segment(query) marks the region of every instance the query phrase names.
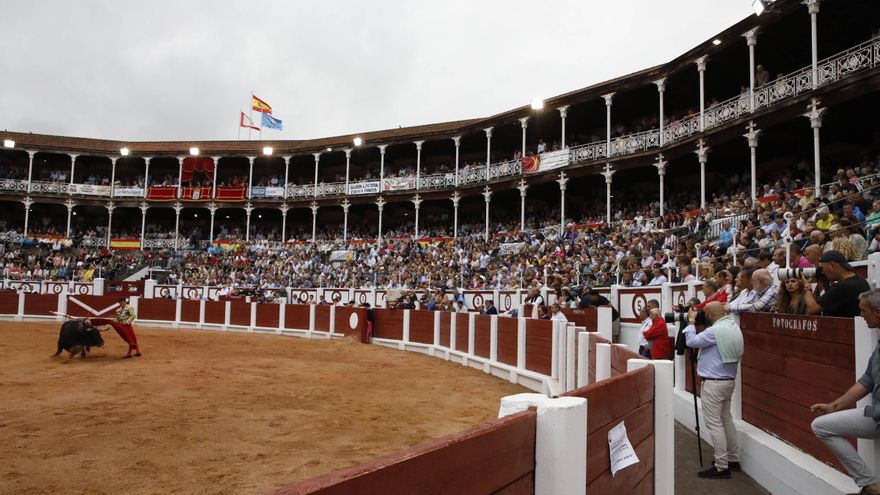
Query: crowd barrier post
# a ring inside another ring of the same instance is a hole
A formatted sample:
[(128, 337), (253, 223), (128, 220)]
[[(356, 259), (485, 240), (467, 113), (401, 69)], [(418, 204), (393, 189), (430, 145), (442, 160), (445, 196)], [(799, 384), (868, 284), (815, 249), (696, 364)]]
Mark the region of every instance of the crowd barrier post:
[(205, 322), (205, 314), (206, 300), (202, 298), (199, 302), (199, 327), (204, 326)]
[(518, 323), (517, 330), (517, 369), (526, 369), (526, 331), (527, 319), (523, 317), (519, 317), (517, 323)]
[(285, 326), (286, 320), (286, 300), (280, 304), (278, 304), (279, 314), (278, 321), (278, 325), (275, 333), (280, 335)]
[(403, 311), (402, 325), (403, 325), (401, 342), (399, 346), (400, 350), (405, 350), (405, 346), (410, 342), (410, 316), (411, 310), (405, 308)]
[(613, 323), (613, 313), (612, 308), (606, 307), (597, 307), (597, 326), (599, 335), (610, 342), (613, 340), (613, 331), (612, 327)]
[(329, 306), (329, 316), (328, 333), (332, 336), (335, 332), (335, 319), (336, 307), (334, 303)]
[(494, 363), (498, 361), (497, 357), (498, 339), (498, 315), (489, 315), (490, 321), (490, 361)]
[[(854, 381), (858, 380), (867, 368), (868, 363), (880, 337), (880, 330), (869, 328), (865, 320), (860, 317), (856, 317), (854, 322), (855, 340), (855, 374)], [(865, 461), (867, 466), (871, 467), (874, 472), (880, 472), (880, 441), (872, 439), (858, 439), (857, 444), (858, 452)], [(866, 406), (870, 406), (873, 400), (870, 393), (866, 397), (857, 402), (857, 407), (862, 409)]]
[(569, 322), (565, 327), (566, 351), (566, 387), (565, 391), (573, 390), (576, 388), (577, 372), (577, 337), (578, 329), (573, 323)]
[(433, 314), (433, 333), (432, 346), (428, 348), (428, 353), (431, 357), (436, 355), (436, 350), (440, 347), (441, 321), (442, 312), (436, 310)]
[(229, 328), (231, 316), (231, 301), (225, 301), (224, 306), (224, 321), (223, 330), (228, 330)]
[(697, 285), (702, 285), (703, 281), (699, 280), (688, 281), (687, 299), (689, 300), (695, 297), (699, 297), (698, 292)]
[(598, 382), (611, 378), (611, 344), (603, 343), (597, 343), (596, 348), (596, 362), (595, 379)]
[(660, 307), (661, 311), (665, 313), (672, 311), (672, 307), (674, 303), (672, 293), (672, 289), (671, 284), (668, 282), (661, 285), (661, 292)]
[(541, 394), (533, 393), (524, 393), (502, 398), (498, 418), (521, 412), (533, 407), (537, 407), (537, 418), (535, 448), (535, 478), (534, 493), (561, 495), (585, 495), (587, 480), (587, 399), (574, 397), (549, 398)]
[(674, 435), (675, 424), (674, 413), (673, 362), (666, 360), (655, 360), (631, 359), (627, 361), (627, 372), (651, 365), (654, 367), (654, 383), (655, 387), (654, 404), (654, 492), (657, 495), (673, 495), (675, 470)]
[(555, 320), (551, 320), (551, 377), (559, 382), (559, 390), (565, 391), (564, 354), (561, 349), (564, 345), (560, 333), (560, 323)]
[(97, 296), (104, 296), (104, 287), (105, 279), (101, 277), (97, 278), (93, 279), (92, 283), (93, 289), (93, 294)]
[(181, 320), (182, 308), (182, 299), (180, 296), (181, 292), (178, 292), (178, 296), (175, 301), (175, 319), (173, 323), (173, 328), (178, 328)]
[(580, 388), (589, 385), (589, 334), (585, 331), (579, 331), (577, 334), (577, 378), (576, 388)]
[(680, 355), (676, 353), (674, 356), (674, 388), (676, 391), (685, 392), (685, 387), (686, 379), (685, 375), (687, 366), (685, 354)]
[[(449, 349), (461, 351), (461, 350), (456, 348), (457, 330), (457, 312), (450, 312), (450, 326), (449, 345)], [(447, 352), (446, 359), (449, 360), (450, 358), (450, 353)]]
[(620, 303), (620, 299), (619, 290), (621, 286), (616, 284), (612, 284), (610, 288), (609, 298), (614, 308), (617, 308), (619, 312), (621, 308)]
[(308, 338), (312, 338), (316, 327), (316, 304), (309, 304), (309, 326), (307, 336)]
[(868, 256), (868, 276), (867, 278), (871, 287), (876, 288), (880, 287), (880, 252), (876, 252), (878, 253), (873, 253)]
[(475, 331), (476, 313), (470, 312), (472, 313), (468, 313), (468, 348), (467, 353), (469, 357), (475, 356)]
[(155, 279), (150, 278), (144, 281), (144, 297), (148, 299), (154, 298), (153, 296), (157, 282)]
[[(58, 294), (58, 298), (57, 307), (58, 307), (57, 312), (61, 314), (67, 314), (67, 298), (68, 294), (65, 292), (61, 292), (63, 293)], [(136, 313), (138, 311), (137, 304), (138, 297), (132, 298), (132, 303), (135, 308)], [(63, 321), (65, 317), (58, 315), (60, 316), (56, 316), (56, 320)]]

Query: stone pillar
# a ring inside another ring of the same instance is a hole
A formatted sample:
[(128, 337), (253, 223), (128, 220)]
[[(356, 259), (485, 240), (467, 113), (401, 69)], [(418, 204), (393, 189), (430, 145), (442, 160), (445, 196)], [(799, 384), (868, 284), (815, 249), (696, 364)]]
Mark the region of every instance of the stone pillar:
[(251, 195), (253, 179), (253, 171), (254, 161), (256, 157), (252, 156), (248, 157), (249, 163), (249, 176), (248, 181), (247, 198), (250, 199)]
[(811, 127), (813, 131), (814, 165), (814, 184), (815, 198), (819, 198), (821, 181), (820, 152), (820, 130), (822, 123), (822, 118), (826, 108), (819, 108), (820, 101), (816, 98), (812, 98), (811, 103), (807, 106), (808, 112), (803, 115), (810, 120)]
[(310, 207), (312, 211), (313, 215), (312, 230), (312, 243), (314, 244), (316, 241), (316, 223), (317, 215), (319, 207), (315, 201), (312, 201)]
[(314, 184), (314, 189), (313, 196), (317, 198), (318, 192), (318, 178), (319, 164), (321, 153), (313, 153), (315, 161)]
[(376, 203), (378, 210), (378, 226), (377, 241), (377, 245), (381, 245), (382, 239), (382, 223), (385, 200), (380, 196)]
[(753, 121), (750, 121), (746, 127), (748, 132), (743, 135), (748, 141), (748, 145), (750, 149), (751, 177), (751, 195), (752, 203), (754, 204), (757, 198), (756, 181), (756, 149), (758, 145), (758, 136), (760, 132), (756, 127)]
[(346, 195), (348, 194), (350, 178), (350, 161), (352, 149), (344, 149), (346, 160), (345, 187), (344, 194)]
[(459, 183), (459, 168), (460, 144), (461, 136), (456, 136), (452, 138), (455, 145), (455, 182), (454, 184), (457, 189)]
[(701, 209), (706, 208), (706, 179), (705, 170), (709, 148), (705, 144), (705, 140), (700, 139), (698, 143), (698, 147), (695, 153), (697, 154), (700, 167), (700, 188), (701, 194), (700, 196), (701, 200), (700, 205)]
[(606, 157), (611, 157), (611, 110), (614, 93), (609, 93), (603, 96), (606, 106)]
[(281, 243), (287, 243), (286, 230), (286, 219), (289, 208), (289, 206), (287, 203), (283, 203), (280, 207), (280, 209), (282, 216), (282, 224)]
[(144, 188), (144, 193), (143, 197), (145, 200), (148, 196), (149, 190), (149, 171), (150, 163), (153, 157), (144, 157), (145, 161), (145, 165)]
[(177, 187), (178, 185), (177, 192), (177, 197), (179, 198), (181, 197), (182, 189), (182, 167), (183, 163), (186, 158), (185, 156), (180, 156), (179, 158), (178, 156), (179, 164), (179, 173)]
[(245, 207), (246, 217), (246, 227), (245, 242), (249, 242), (249, 241), (251, 214), (254, 208), (252, 207), (251, 203), (248, 202)]
[(111, 199), (114, 198), (115, 190), (115, 184), (116, 166), (117, 162), (121, 157), (112, 157), (110, 186), (110, 195)]
[(112, 219), (113, 211), (115, 207), (113, 202), (111, 200), (106, 206), (108, 213), (108, 217), (107, 240), (107, 247), (109, 250), (112, 234)]
[(283, 196), (284, 200), (288, 198), (288, 194), (287, 190), (289, 179), (289, 167), (292, 156), (283, 157), (285, 165), (284, 191)]
[(215, 218), (217, 208), (215, 203), (212, 202), (209, 206), (210, 221), (209, 236), (209, 245), (213, 245), (214, 238), (214, 234)]
[(527, 124), (529, 117), (523, 117), (519, 119), (522, 131), (522, 145), (521, 152), (523, 157), (527, 156), (526, 155), (526, 144)]
[(387, 145), (379, 145), (378, 147), (380, 151), (380, 192), (382, 189), (382, 182), (384, 179), (384, 174), (385, 156)]
[(700, 129), (702, 132), (705, 128), (705, 102), (704, 77), (706, 68), (707, 56), (705, 55), (695, 61), (699, 73), (700, 115)]
[[(142, 212), (142, 219), (140, 241), (141, 249), (145, 249), (145, 229), (146, 215), (149, 208), (146, 202), (142, 202), (139, 208)], [(69, 231), (69, 225), (68, 228)]]
[(29, 221), (29, 212), (31, 205), (35, 202), (28, 196), (21, 202), (24, 204), (25, 210), (24, 222), (23, 235), (24, 238), (27, 238), (28, 229)]
[(27, 152), (29, 156), (28, 177), (28, 191), (30, 191), (30, 184), (32, 181), (32, 176), (33, 162), (36, 151), (28, 151)]
[[(217, 183), (219, 167), (219, 159), (222, 157), (216, 156), (210, 158), (213, 160), (214, 166), (212, 183), (212, 187), (211, 198), (214, 199), (217, 197)], [(248, 192), (248, 197), (250, 194), (250, 189)]]
[(484, 238), (488, 243), (489, 235), (489, 216), (490, 200), (492, 192), (489, 186), (485, 186), (483, 193), (482, 193), (485, 199), (485, 234)]
[(559, 178), (556, 180), (560, 188), (561, 200), (560, 223), (560, 239), (565, 227), (565, 199), (566, 185), (569, 180), (564, 171), (559, 172)]
[(613, 174), (615, 173), (610, 164), (611, 163), (606, 163), (604, 171), (602, 173), (605, 179), (606, 185), (606, 224), (611, 225), (611, 187)]
[(454, 223), (453, 228), (454, 230), (453, 235), (454, 239), (457, 239), (458, 214), (458, 209), (461, 196), (456, 190), (450, 198), (453, 203), (454, 211)]
[(661, 146), (665, 144), (664, 125), (664, 98), (666, 77), (654, 81), (654, 83), (657, 86), (659, 98), (659, 142)]
[(67, 208), (67, 214), (66, 233), (65, 238), (69, 240), (71, 233), (71, 224), (73, 208), (75, 207), (75, 203), (72, 199), (68, 199), (65, 204)]
[(804, 0), (803, 4), (807, 5), (811, 20), (811, 45), (812, 85), (813, 89), (818, 88), (818, 60), (817, 37), (817, 16), (819, 12), (819, 6), (820, 0)]
[[(71, 168), (70, 179), (69, 183), (71, 186), (74, 184), (75, 162), (76, 158), (80, 155), (74, 154), (70, 154), (71, 160)], [(72, 194), (72, 190), (67, 193)]]
[(749, 87), (749, 91), (750, 111), (753, 112), (755, 107), (755, 99), (754, 95), (755, 85), (755, 52), (757, 29), (759, 28), (753, 28), (742, 35), (746, 38), (749, 54), (749, 78), (750, 82)]
[(347, 236), (348, 216), (350, 205), (350, 203), (346, 197), (341, 204), (344, 214), (343, 237), (343, 244), (347, 247)]
[(520, 192), (521, 198), (521, 232), (525, 232), (526, 229), (525, 224), (525, 216), (526, 196), (527, 190), (529, 186), (524, 179), (521, 179), (517, 188)]
[(487, 139), (487, 155), (486, 162), (487, 172), (486, 176), (488, 181), (488, 167), (491, 161), (491, 139), (492, 135), (493, 127), (489, 127), (484, 129), (485, 134)]
[(561, 120), (561, 149), (566, 149), (566, 124), (567, 112), (569, 105), (564, 106), (556, 108), (560, 112)]
[(666, 167), (668, 162), (664, 160), (663, 154), (658, 154), (656, 162), (652, 165), (657, 168), (659, 179), (660, 200), (659, 201), (659, 215), (662, 217), (664, 214), (664, 179)]
[(420, 205), (422, 200), (417, 193), (411, 201), (414, 205), (415, 211), (415, 221), (414, 238), (417, 239), (419, 238), (419, 219)]
[(175, 227), (175, 239), (174, 243), (175, 249), (179, 249), (179, 233), (180, 215), (182, 207), (178, 201), (173, 208), (174, 208), (176, 216)]
[(420, 170), (420, 161), (422, 145), (425, 141), (415, 141), (414, 144), (416, 145), (417, 155), (417, 161), (416, 165), (417, 165), (416, 185), (416, 189), (420, 189), (421, 187), (420, 179), (421, 175)]

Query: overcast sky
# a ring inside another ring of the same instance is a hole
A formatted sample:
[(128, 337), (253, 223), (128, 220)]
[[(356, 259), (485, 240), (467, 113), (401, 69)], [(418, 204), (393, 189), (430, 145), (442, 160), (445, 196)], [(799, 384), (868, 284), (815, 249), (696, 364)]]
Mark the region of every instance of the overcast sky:
[(548, 97), (666, 62), (751, 14), (751, 0), (574, 0), (570, 1), (474, 0), (352, 2), (348, 1), (167, 1), (5, 0), (0, 15), (0, 128), (17, 131), (126, 140), (178, 140), (237, 139), (238, 109), (247, 109), (251, 91), (273, 106), (273, 114), (284, 121), (285, 131), (263, 131), (264, 137), (274, 139), (303, 139), (486, 116), (525, 104), (535, 97)]

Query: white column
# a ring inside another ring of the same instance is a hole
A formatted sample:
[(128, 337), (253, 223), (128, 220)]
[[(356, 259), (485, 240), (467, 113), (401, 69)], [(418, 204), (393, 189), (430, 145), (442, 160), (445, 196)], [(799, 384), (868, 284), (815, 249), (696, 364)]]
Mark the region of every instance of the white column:
[(318, 178), (319, 164), (321, 153), (313, 153), (315, 161), (314, 180), (314, 189), (313, 196), (317, 198), (318, 192)]
[(110, 245), (112, 229), (112, 218), (114, 207), (112, 200), (106, 206), (108, 213), (108, 217), (107, 240), (107, 247), (109, 250)]
[[(72, 199), (67, 199), (69, 200), (65, 203), (67, 208), (67, 217), (66, 230), (66, 234), (65, 238), (70, 239), (72, 214), (75, 204)], [(143, 232), (143, 226), (142, 229)]]
[[(287, 188), (289, 180), (289, 167), (292, 156), (283, 157), (285, 164), (284, 190), (283, 196), (284, 200), (288, 198)], [(216, 172), (215, 175), (216, 177)]]
[(377, 241), (377, 245), (380, 245), (382, 241), (382, 220), (385, 202), (383, 198), (380, 196), (376, 203), (378, 210), (378, 228)]
[(709, 148), (705, 144), (704, 140), (700, 138), (696, 152), (700, 166), (700, 180), (701, 200), (700, 205), (701, 209), (706, 208), (706, 187), (705, 189), (706, 182), (705, 169)]
[(705, 128), (705, 101), (704, 78), (706, 67), (707, 56), (705, 55), (695, 61), (699, 73), (700, 111), (700, 129), (702, 132)]
[(286, 230), (286, 219), (289, 208), (289, 206), (287, 203), (283, 203), (280, 208), (282, 215), (282, 226), (281, 243), (287, 243)]
[(564, 171), (559, 172), (559, 178), (556, 180), (560, 187), (561, 201), (560, 224), (560, 238), (562, 237), (565, 226), (565, 199), (566, 185), (569, 179), (566, 175)]
[(217, 209), (216, 205), (212, 202), (209, 206), (210, 221), (209, 234), (209, 244), (213, 246), (214, 236), (215, 215)]
[(27, 152), (29, 156), (28, 175), (28, 191), (30, 191), (30, 184), (32, 180), (32, 176), (33, 162), (36, 151), (28, 151)]
[(819, 198), (821, 181), (820, 152), (820, 130), (822, 122), (822, 116), (826, 109), (819, 107), (819, 100), (816, 98), (812, 98), (811, 102), (808, 106), (808, 112), (803, 115), (810, 120), (811, 127), (813, 131), (814, 157), (814, 184), (815, 198)]
[(250, 226), (251, 214), (254, 209), (250, 203), (247, 203), (245, 208), (246, 216), (246, 230), (245, 241), (249, 243)]
[[(139, 208), (142, 212), (142, 216), (141, 233), (140, 239), (141, 249), (144, 249), (145, 245), (145, 227), (146, 215), (149, 207), (144, 201)], [(68, 237), (69, 235), (69, 221), (68, 223)]]
[(29, 210), (33, 202), (30, 197), (26, 197), (22, 202), (23, 202), (25, 209), (23, 235), (25, 238), (27, 237), (29, 220)]
[(351, 149), (344, 149), (346, 160), (345, 186), (344, 194), (346, 195), (348, 194), (348, 190), (350, 178), (350, 165)]
[(656, 162), (652, 164), (657, 168), (659, 179), (660, 198), (659, 203), (659, 215), (662, 217), (664, 214), (664, 179), (666, 167), (668, 162), (664, 160), (663, 154), (658, 154)]
[(664, 127), (664, 100), (665, 86), (666, 78), (664, 77), (653, 82), (657, 86), (659, 98), (659, 142), (661, 146), (665, 144)]
[(110, 197), (114, 198), (115, 186), (116, 164), (120, 157), (112, 157), (111, 159), (112, 163), (111, 167), (110, 190)]
[(143, 198), (147, 199), (149, 188), (149, 171), (150, 163), (153, 157), (144, 157), (145, 163), (144, 189), (144, 193)]
[[(213, 199), (217, 197), (217, 183), (219, 167), (219, 159), (222, 157), (215, 157), (217, 156), (211, 158), (214, 163), (214, 167), (212, 185), (212, 191), (211, 198)], [(248, 192), (248, 197), (250, 197), (250, 189)]]
[(605, 168), (602, 174), (605, 178), (606, 184), (606, 224), (609, 225), (611, 224), (611, 191), (612, 177), (615, 172), (611, 167), (610, 163), (606, 163)]
[(253, 169), (254, 161), (256, 157), (252, 156), (248, 157), (249, 163), (249, 178), (248, 183), (247, 198), (251, 198), (252, 185), (253, 179)]
[(604, 98), (606, 106), (606, 157), (611, 157), (611, 110), (614, 93), (609, 93), (602, 96)]
[(182, 208), (179, 202), (173, 207), (176, 215), (175, 228), (175, 241), (174, 243), (175, 249), (179, 249), (179, 233), (180, 215)]
[(415, 219), (414, 238), (417, 239), (419, 238), (419, 217), (420, 205), (422, 201), (419, 195), (417, 193), (411, 201), (414, 205), (415, 211)]
[(753, 28), (742, 35), (746, 38), (749, 54), (749, 81), (750, 79), (749, 89), (750, 111), (754, 112), (755, 104), (754, 94), (755, 86), (755, 52), (757, 28)]
[(811, 20), (811, 27), (812, 71), (812, 86), (814, 89), (818, 87), (818, 61), (817, 38), (817, 17), (819, 10), (819, 6), (820, 0), (804, 0), (803, 3), (807, 5)]
[(179, 163), (179, 171), (177, 187), (177, 198), (180, 198), (182, 193), (182, 167), (183, 163), (186, 158), (185, 156), (180, 156), (182, 157), (178, 157)]
[(561, 149), (566, 149), (566, 124), (567, 112), (569, 105), (564, 106), (556, 108), (560, 112), (561, 120)]
[(490, 163), (491, 159), (491, 139), (492, 135), (493, 127), (489, 127), (484, 129), (486, 135), (487, 141), (487, 156), (486, 160), (487, 172), (486, 176), (488, 181), (488, 167)]
[(378, 148), (380, 152), (380, 192), (382, 189), (382, 182), (384, 179), (384, 174), (385, 156), (387, 145), (379, 145)]
[(459, 201), (461, 197), (458, 191), (455, 191), (451, 197), (451, 201), (453, 202), (454, 212), (454, 223), (453, 228), (454, 230), (453, 235), (454, 239), (457, 239), (458, 214)]
[(521, 179), (517, 188), (520, 192), (521, 198), (521, 232), (524, 232), (526, 230), (525, 221), (525, 216), (526, 196), (527, 190), (529, 186), (524, 179)]
[(492, 193), (491, 189), (487, 185), (482, 193), (485, 199), (485, 239), (488, 243), (489, 235), (489, 214), (490, 200)]
[(350, 203), (346, 197), (341, 204), (344, 214), (343, 242), (344, 245), (347, 245), (347, 236), (348, 216), (350, 205)]
[(523, 157), (527, 156), (526, 155), (526, 142), (527, 124), (529, 117), (525, 117), (518, 119), (521, 125), (522, 133), (522, 148), (521, 152)]
[(753, 121), (750, 121), (746, 128), (748, 132), (743, 135), (748, 141), (748, 145), (750, 149), (751, 177), (751, 195), (752, 203), (754, 204), (757, 197), (756, 182), (756, 150), (758, 143), (758, 136), (760, 132), (756, 127)]
[[(74, 154), (70, 154), (71, 160), (71, 174), (69, 184), (74, 184), (75, 161), (78, 156), (78, 155)], [(69, 193), (71, 193), (70, 190)]]
[(460, 144), (461, 136), (456, 136), (452, 138), (455, 145), (455, 187), (457, 188), (459, 184), (459, 164), (460, 148)]
[(425, 141), (415, 141), (414, 144), (416, 145), (417, 153), (417, 165), (416, 188), (420, 189), (421, 186), (420, 181), (420, 161), (422, 145)]
[(315, 201), (312, 201), (310, 207), (312, 211), (313, 215), (312, 230), (312, 243), (314, 244), (316, 241), (316, 223), (317, 215), (319, 207)]

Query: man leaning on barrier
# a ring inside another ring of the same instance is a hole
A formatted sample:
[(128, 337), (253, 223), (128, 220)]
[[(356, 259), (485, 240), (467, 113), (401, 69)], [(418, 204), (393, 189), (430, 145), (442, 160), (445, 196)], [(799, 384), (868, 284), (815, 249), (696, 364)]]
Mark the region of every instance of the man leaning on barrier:
[[(813, 404), (810, 409), (820, 415), (812, 423), (812, 429), (815, 435), (826, 444), (843, 465), (863, 494), (880, 494), (880, 477), (869, 468), (848, 439), (853, 438), (863, 438), (880, 439), (880, 342), (871, 355), (865, 374), (849, 390), (829, 404)], [(880, 328), (880, 289), (875, 289), (862, 293), (859, 297), (860, 314), (871, 328)], [(872, 404), (862, 409), (852, 409), (856, 402), (871, 393)]]
[(689, 324), (683, 332), (688, 347), (700, 349), (697, 371), (702, 380), (701, 389), (702, 409), (705, 421), (714, 449), (714, 465), (697, 473), (700, 478), (731, 478), (731, 470), (740, 470), (737, 432), (731, 412), (731, 403), (734, 390), (738, 364), (742, 358), (744, 346), (742, 333), (735, 319), (725, 311), (724, 306), (718, 302), (711, 302), (703, 308), (708, 325), (701, 333), (696, 333), (696, 310), (692, 308), (688, 313)]

